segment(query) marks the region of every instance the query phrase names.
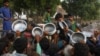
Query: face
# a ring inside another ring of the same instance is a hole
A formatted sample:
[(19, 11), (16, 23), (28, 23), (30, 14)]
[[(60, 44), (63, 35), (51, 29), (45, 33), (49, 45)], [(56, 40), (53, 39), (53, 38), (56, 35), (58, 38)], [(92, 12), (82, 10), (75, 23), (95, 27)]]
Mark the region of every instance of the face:
[(94, 35), (97, 36), (98, 36), (99, 32), (98, 34), (98, 31), (94, 31)]
[(61, 22), (65, 20), (63, 18), (59, 18), (58, 21)]
[(48, 12), (52, 11), (50, 10), (52, 9), (48, 9)]
[(72, 21), (75, 19), (73, 18), (75, 17), (71, 16), (68, 18)]
[(96, 42), (97, 41), (96, 37), (92, 36), (90, 39), (91, 41)]
[(8, 7), (9, 6), (9, 2), (5, 2), (4, 5), (4, 6)]
[(16, 32), (16, 36), (20, 36), (21, 34), (21, 32), (17, 30)]
[(5, 53), (8, 53), (8, 47), (5, 47)]
[(33, 29), (31, 28), (33, 27), (29, 24), (27, 28), (29, 30)]

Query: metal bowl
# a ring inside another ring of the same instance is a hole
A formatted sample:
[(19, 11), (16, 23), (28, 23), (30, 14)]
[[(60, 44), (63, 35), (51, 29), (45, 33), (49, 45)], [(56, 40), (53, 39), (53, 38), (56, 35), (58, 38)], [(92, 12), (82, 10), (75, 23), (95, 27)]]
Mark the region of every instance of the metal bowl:
[(34, 27), (32, 30), (32, 35), (34, 36), (39, 35), (41, 38), (43, 35), (43, 29), (40, 27)]
[(49, 35), (53, 35), (56, 31), (56, 26), (52, 23), (47, 23), (44, 27), (43, 29), (45, 33), (45, 31), (47, 31)]
[(13, 22), (12, 26), (12, 30), (16, 32), (16, 31), (20, 31), (20, 32), (24, 31), (27, 27), (27, 25), (26, 21), (22, 20), (17, 20)]
[(72, 34), (70, 38), (72, 44), (78, 43), (79, 42), (83, 40), (86, 44), (86, 40), (87, 40), (85, 36), (80, 32), (76, 32)]

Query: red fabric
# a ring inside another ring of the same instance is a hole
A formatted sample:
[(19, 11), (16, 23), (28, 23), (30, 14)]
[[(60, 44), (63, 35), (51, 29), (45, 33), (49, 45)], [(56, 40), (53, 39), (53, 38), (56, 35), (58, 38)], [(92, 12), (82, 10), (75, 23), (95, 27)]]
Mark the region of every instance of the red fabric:
[(26, 38), (32, 38), (32, 37), (31, 33), (27, 32), (25, 32), (24, 35)]

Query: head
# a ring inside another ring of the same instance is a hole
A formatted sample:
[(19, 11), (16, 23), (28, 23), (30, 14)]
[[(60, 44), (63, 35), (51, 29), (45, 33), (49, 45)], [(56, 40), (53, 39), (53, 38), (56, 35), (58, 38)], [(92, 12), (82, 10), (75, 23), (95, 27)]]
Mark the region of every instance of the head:
[(74, 46), (74, 56), (88, 56), (89, 52), (89, 47), (85, 44), (80, 43), (76, 43)]
[(27, 29), (28, 30), (32, 30), (33, 26), (32, 28), (31, 24), (28, 24)]
[(63, 19), (63, 15), (60, 13), (59, 13), (55, 16), (55, 20), (58, 21), (62, 21)]
[(8, 52), (7, 48), (8, 50), (8, 44), (5, 42), (0, 42), (0, 56), (3, 54), (7, 53)]
[(0, 55), (3, 54), (8, 53), (9, 42), (7, 38), (1, 38), (0, 41)]
[(44, 38), (41, 39), (40, 44), (41, 47), (43, 51), (45, 51), (49, 48), (50, 44), (48, 39), (44, 37)]
[(17, 53), (26, 53), (27, 46), (28, 42), (26, 38), (20, 37), (22, 38), (17, 38), (13, 44), (14, 48), (15, 49)]
[(48, 7), (46, 8), (47, 12), (50, 12), (51, 11), (50, 7)]
[(59, 49), (57, 45), (53, 44), (51, 44), (48, 50), (49, 55), (52, 56), (56, 56), (57, 52), (58, 54)]
[(94, 35), (96, 38), (99, 34), (98, 30), (94, 30)]
[(67, 56), (71, 56), (72, 54), (71, 49), (74, 48), (70, 45), (67, 45), (64, 49), (64, 55)]
[(72, 14), (68, 14), (68, 18), (71, 22), (72, 20), (73, 22), (74, 18)]
[(8, 7), (9, 5), (9, 1), (8, 0), (4, 0), (3, 2), (4, 6)]
[(13, 42), (14, 40), (14, 33), (7, 33), (6, 36), (10, 42)]
[(97, 43), (98, 39), (96, 37), (92, 36), (88, 39), (92, 42), (95, 43)]
[(31, 22), (29, 22), (27, 28), (27, 30), (32, 30), (33, 28), (33, 27), (37, 26), (33, 23)]
[(21, 33), (18, 29), (16, 32), (16, 37), (22, 36), (21, 35)]

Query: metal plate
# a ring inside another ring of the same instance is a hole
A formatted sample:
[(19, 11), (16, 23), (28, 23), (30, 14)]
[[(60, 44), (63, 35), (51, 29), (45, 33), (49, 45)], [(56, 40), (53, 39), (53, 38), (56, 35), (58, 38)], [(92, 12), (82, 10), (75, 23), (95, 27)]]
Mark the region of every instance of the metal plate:
[(27, 27), (27, 25), (26, 21), (22, 20), (17, 20), (13, 22), (12, 26), (12, 30), (16, 32), (16, 31), (20, 31), (20, 32), (24, 31)]
[(43, 34), (43, 29), (39, 27), (34, 27), (32, 30), (32, 35), (34, 36), (39, 35), (41, 38)]
[(53, 35), (56, 31), (56, 27), (53, 23), (49, 23), (44, 26), (44, 31), (47, 31), (49, 35)]

